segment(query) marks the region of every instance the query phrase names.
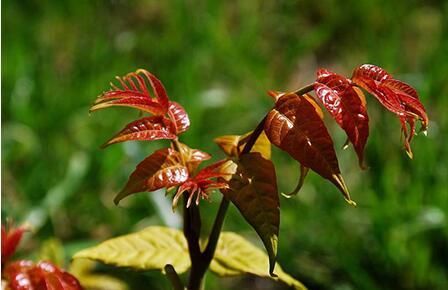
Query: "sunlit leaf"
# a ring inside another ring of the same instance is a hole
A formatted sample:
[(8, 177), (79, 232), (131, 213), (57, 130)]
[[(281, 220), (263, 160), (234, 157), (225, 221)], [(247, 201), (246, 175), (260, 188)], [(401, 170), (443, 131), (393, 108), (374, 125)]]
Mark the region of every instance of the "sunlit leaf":
[(178, 230), (163, 227), (151, 226), (141, 231), (111, 239), (103, 242), (96, 246), (81, 251), (75, 254), (73, 258), (85, 258), (98, 261), (110, 265), (122, 267), (129, 267), (136, 270), (158, 270), (163, 271), (166, 264), (171, 264), (179, 274), (185, 272), (190, 266), (190, 260), (186, 241), (182, 232)]
[(94, 270), (96, 262), (88, 259), (83, 259), (79, 258), (73, 260), (70, 266), (69, 272), (73, 274), (77, 278), (80, 283), (85, 289), (94, 290), (127, 290), (128, 288), (127, 284), (121, 280), (112, 276), (104, 274), (95, 273)]
[(172, 121), (174, 122), (177, 134), (184, 132), (188, 129), (190, 125), (190, 121), (188, 115), (185, 110), (181, 105), (176, 102), (170, 100), (169, 105), (168, 114)]
[(131, 175), (126, 185), (114, 199), (115, 204), (118, 204), (120, 200), (129, 195), (134, 193), (147, 191), (150, 192), (161, 188), (174, 186), (180, 184), (188, 179), (188, 169), (182, 163), (180, 154), (171, 148), (165, 148), (156, 151), (138, 164), (135, 171)]
[[(419, 99), (416, 90), (409, 85), (405, 83), (395, 79), (383, 69), (373, 65), (362, 65), (355, 70), (352, 77), (352, 81), (359, 86), (363, 88), (371, 94), (386, 108), (390, 111), (396, 114), (399, 118), (405, 138), (404, 141), (407, 154), (412, 158), (412, 151), (410, 146), (410, 142), (415, 133), (415, 121), (420, 120), (422, 124), (420, 131), (426, 132), (429, 121), (426, 111)], [(408, 132), (407, 123), (410, 127)]]
[[(239, 135), (227, 135), (218, 137), (213, 140), (224, 152), (227, 156), (232, 157), (238, 157), (250, 137), (253, 132), (249, 132), (241, 136)], [(262, 132), (253, 146), (250, 152), (259, 152), (264, 158), (269, 159), (271, 158), (271, 144), (268, 139), (265, 133)]]
[(177, 136), (173, 124), (170, 119), (162, 116), (150, 116), (132, 122), (126, 125), (125, 128), (118, 133), (112, 138), (100, 147), (104, 148), (112, 144), (128, 141), (137, 140), (143, 140), (150, 141), (164, 139), (175, 139)]
[(185, 163), (190, 173), (195, 171), (197, 168), (202, 162), (211, 158), (211, 156), (207, 153), (197, 149), (193, 149), (189, 147), (185, 144), (178, 142), (179, 151), (181, 155), (182, 159)]
[(249, 153), (241, 156), (237, 162), (238, 167), (236, 172), (229, 181), (229, 189), (222, 190), (224, 196), (234, 204), (239, 210), (243, 216), (252, 226), (258, 234), (266, 248), (269, 258), (269, 270), (271, 274), (273, 273), (277, 254), (278, 237), (280, 217), (279, 199), (276, 178), (275, 169), (271, 161), (262, 157), (260, 153)]
[(287, 152), (302, 165), (313, 170), (336, 185), (350, 204), (354, 205), (340, 171), (332, 140), (323, 122), (321, 113), (318, 112), (318, 108), (310, 102), (307, 98), (298, 96), (294, 94), (285, 94), (279, 98), (276, 103), (275, 108), (270, 111), (267, 116), (264, 129), (270, 141), (279, 148)]
[(233, 276), (245, 274), (250, 274), (271, 279), (282, 282), (294, 289), (301, 290), (307, 289), (303, 284), (283, 271), (279, 264), (276, 265), (275, 270), (277, 277), (272, 277), (266, 269), (265, 265), (268, 263), (268, 256), (260, 249), (242, 237), (235, 233), (229, 232), (222, 232), (218, 243), (214, 258), (210, 266), (211, 271), (212, 271), (220, 276)]
[(364, 149), (369, 133), (368, 121), (369, 121), (365, 104), (364, 97), (361, 92), (354, 89), (351, 84), (346, 78), (324, 69), (319, 69), (317, 75), (317, 82), (314, 88), (317, 96), (327, 110), (333, 117), (341, 128), (345, 131), (351, 143), (353, 144), (359, 160), (359, 165), (365, 169), (364, 161)]
[(134, 108), (140, 110), (156, 115), (164, 115), (163, 108), (156, 102), (149, 99), (145, 97), (128, 97), (121, 99), (112, 99), (105, 101), (97, 102), (90, 108), (90, 112), (92, 112), (114, 106), (118, 106)]

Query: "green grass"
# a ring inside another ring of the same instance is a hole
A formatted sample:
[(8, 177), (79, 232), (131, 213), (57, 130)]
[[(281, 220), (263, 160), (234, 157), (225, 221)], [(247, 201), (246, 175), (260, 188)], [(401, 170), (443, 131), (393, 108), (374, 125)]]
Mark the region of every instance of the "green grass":
[[(2, 220), (9, 215), (20, 222), (29, 219), (38, 226), (35, 242), (24, 251), (31, 252), (48, 237), (56, 236), (69, 248), (86, 241), (98, 241), (151, 224), (178, 223), (171, 214), (158, 210), (154, 199), (142, 194), (130, 198), (120, 207), (113, 206), (112, 199), (138, 161), (163, 143), (115, 145), (104, 151), (97, 149), (105, 140), (137, 115), (129, 109), (117, 109), (88, 115), (88, 108), (98, 94), (107, 89), (110, 79), (141, 67), (150, 70), (163, 81), (172, 99), (179, 102), (188, 110), (192, 123), (191, 129), (182, 136), (182, 141), (222, 157), (210, 140), (222, 134), (240, 134), (252, 129), (273, 103), (265, 93), (269, 89), (294, 89), (311, 81), (317, 68), (322, 66), (349, 75), (353, 67), (363, 63), (375, 63), (417, 87), (431, 120), (428, 138), (417, 136), (413, 144), (415, 160), (408, 160), (399, 140), (399, 122), (372, 98), (368, 99), (371, 129), (367, 150), (368, 171), (359, 171), (355, 154), (350, 150), (338, 152), (341, 168), (358, 208), (350, 208), (331, 185), (315, 174), (310, 175), (298, 198), (281, 200), (282, 207), (279, 260), (289, 272), (313, 289), (448, 289), (448, 237), (447, 224), (448, 202), (448, 148), (445, 143), (447, 134), (448, 83), (446, 76), (448, 69), (448, 4), (443, 1), (420, 2), (416, 1), (286, 1), (281, 4), (271, 1), (55, 1), (3, 1), (2, 6)], [(290, 190), (295, 184), (299, 167), (278, 150), (274, 150), (274, 156), (281, 191)], [(100, 270), (118, 275), (139, 290), (138, 283), (167, 288), (167, 284), (161, 274), (130, 275), (105, 267)], [(211, 289), (255, 288), (255, 279), (225, 279), (221, 283), (211, 275), (207, 279)], [(256, 240), (256, 234), (241, 218), (236, 210), (232, 208), (224, 229), (239, 231)], [(209, 228), (217, 203), (203, 202), (201, 206), (207, 219), (205, 226)], [(334, 124), (329, 122), (337, 149), (344, 143), (344, 135)]]

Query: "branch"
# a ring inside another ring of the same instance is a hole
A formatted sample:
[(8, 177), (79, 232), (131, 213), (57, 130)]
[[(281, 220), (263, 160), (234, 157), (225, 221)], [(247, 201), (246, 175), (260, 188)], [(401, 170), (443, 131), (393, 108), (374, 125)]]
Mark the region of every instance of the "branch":
[(164, 268), (166, 275), (171, 283), (171, 286), (172, 284), (174, 290), (184, 290), (184, 287), (177, 273), (174, 268), (171, 264), (167, 264)]

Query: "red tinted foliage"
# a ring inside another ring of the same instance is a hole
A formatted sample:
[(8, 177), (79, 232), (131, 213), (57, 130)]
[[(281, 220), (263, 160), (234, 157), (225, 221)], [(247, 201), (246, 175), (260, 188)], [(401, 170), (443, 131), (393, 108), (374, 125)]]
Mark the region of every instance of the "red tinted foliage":
[(338, 124), (346, 133), (350, 142), (354, 145), (355, 150), (358, 156), (360, 166), (364, 168), (363, 162), (364, 154), (364, 149), (369, 133), (369, 128), (368, 124), (369, 120), (367, 113), (365, 99), (363, 93), (352, 86), (350, 81), (344, 77), (324, 69), (320, 69), (317, 73), (317, 81), (314, 88), (317, 96), (322, 103)]
[(279, 97), (275, 105), (275, 108), (270, 111), (267, 116), (264, 129), (268, 138), (272, 143), (288, 153), (302, 165), (313, 170), (336, 185), (343, 194), (347, 201), (352, 202), (349, 195), (347, 188), (340, 172), (337, 158), (334, 149), (333, 142), (323, 122), (320, 108), (309, 97), (292, 94), (284, 94)]
[(1, 234), (1, 248), (2, 252), (1, 256), (2, 264), (5, 264), (9, 259), (15, 252), (25, 231), (26, 230), (22, 227), (15, 228), (11, 226), (5, 227), (7, 226), (2, 225)]
[(76, 290), (83, 289), (75, 277), (49, 262), (39, 262), (37, 265), (30, 261), (25, 260), (21, 260), (8, 265), (3, 272), (3, 276), (6, 280), (10, 289), (13, 290)]
[[(415, 133), (415, 121), (420, 120), (422, 125), (420, 131), (425, 132), (429, 122), (426, 110), (419, 100), (418, 95), (414, 88), (405, 83), (395, 79), (383, 69), (373, 65), (366, 64), (357, 68), (354, 72), (352, 78), (353, 82), (366, 90), (371, 94), (375, 96), (380, 103), (389, 110), (398, 116), (402, 125), (402, 131), (404, 135), (405, 148), (409, 156), (412, 158), (412, 153), (410, 143)], [(407, 124), (409, 124), (409, 133), (408, 131)]]
[(190, 206), (196, 193), (196, 198), (195, 202), (198, 206), (200, 198), (207, 199), (210, 191), (218, 189), (222, 189), (227, 188), (227, 182), (220, 180), (212, 180), (218, 178), (223, 178), (230, 175), (221, 171), (220, 172), (220, 167), (228, 160), (222, 160), (200, 170), (197, 175), (189, 179), (180, 185), (173, 200), (173, 210), (177, 205), (178, 199), (180, 198), (183, 192), (187, 191), (189, 196), (186, 207)]

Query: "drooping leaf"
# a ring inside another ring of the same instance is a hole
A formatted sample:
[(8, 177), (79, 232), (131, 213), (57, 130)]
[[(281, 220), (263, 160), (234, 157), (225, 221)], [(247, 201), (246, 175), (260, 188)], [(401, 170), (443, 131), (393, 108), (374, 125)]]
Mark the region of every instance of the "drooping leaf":
[(164, 227), (152, 226), (138, 232), (114, 238), (103, 242), (96, 246), (81, 251), (75, 254), (73, 258), (85, 258), (98, 261), (110, 265), (122, 267), (129, 267), (136, 270), (158, 270), (163, 271), (166, 264), (172, 264), (178, 274), (184, 273), (190, 266), (190, 260), (186, 241), (182, 232), (178, 230)]
[[(239, 135), (227, 135), (219, 137), (214, 139), (214, 141), (224, 152), (227, 156), (232, 157), (238, 157), (242, 151), (245, 145), (253, 132), (249, 132), (241, 136)], [(250, 152), (259, 152), (266, 159), (271, 159), (271, 144), (268, 139), (265, 133), (263, 131), (257, 139)]]
[(182, 159), (185, 163), (190, 173), (194, 172), (197, 168), (202, 162), (211, 158), (211, 156), (207, 153), (197, 149), (193, 149), (189, 147), (185, 144), (178, 142), (179, 151), (181, 155)]
[(299, 192), (303, 185), (306, 177), (310, 169), (302, 165), (300, 165), (300, 174), (298, 183), (296, 187), (292, 192), (284, 194), (283, 192), (282, 195), (288, 198), (289, 198), (295, 195)]
[[(412, 151), (410, 146), (410, 142), (415, 132), (415, 121), (420, 120), (422, 124), (421, 131), (426, 132), (429, 120), (424, 107), (419, 100), (416, 90), (407, 84), (395, 79), (383, 69), (373, 65), (362, 65), (354, 71), (352, 78), (353, 82), (366, 90), (371, 94), (385, 107), (390, 111), (394, 113), (399, 117), (403, 132), (405, 137), (404, 140), (406, 151), (412, 159)], [(409, 124), (410, 131), (408, 134), (407, 124)]]
[(271, 161), (262, 157), (260, 153), (256, 152), (241, 155), (237, 163), (237, 168), (236, 172), (229, 181), (229, 188), (221, 191), (225, 197), (233, 203), (239, 210), (243, 216), (259, 235), (268, 253), (269, 259), (269, 272), (273, 274), (276, 259), (277, 251), (280, 215), (279, 200), (275, 170), (274, 166)]
[(302, 165), (313, 170), (336, 185), (339, 190), (343, 193), (345, 199), (351, 204), (355, 204), (351, 199), (347, 188), (340, 172), (338, 163), (332, 140), (326, 128), (322, 119), (322, 113), (316, 105), (311, 102), (305, 97), (300, 97), (294, 94), (283, 94), (277, 101), (274, 109), (269, 112), (266, 119), (264, 129), (269, 140), (275, 145), (288, 153)]
[(220, 236), (214, 258), (210, 266), (211, 271), (222, 277), (250, 274), (271, 279), (282, 282), (296, 290), (303, 290), (307, 288), (300, 282), (283, 271), (279, 264), (276, 265), (275, 270), (277, 277), (274, 277), (269, 274), (265, 266), (268, 261), (268, 256), (260, 249), (236, 233), (230, 232), (222, 232)]
[(170, 100), (169, 105), (168, 114), (175, 125), (177, 135), (183, 132), (184, 132), (188, 129), (190, 125), (190, 121), (188, 115), (185, 110), (181, 105), (176, 102)]
[(2, 274), (2, 279), (5, 278), (8, 282), (8, 289), (15, 290), (39, 289), (46, 290), (79, 290), (83, 289), (76, 278), (72, 275), (49, 262), (39, 262), (37, 265), (30, 261), (24, 260), (20, 260), (6, 266)]
[(369, 134), (368, 117), (365, 103), (365, 99), (362, 92), (353, 88), (350, 82), (346, 78), (324, 69), (320, 69), (317, 73), (317, 81), (314, 88), (317, 96), (327, 110), (333, 117), (341, 128), (345, 131), (350, 141), (353, 145), (358, 156), (359, 164), (362, 168), (365, 168), (364, 161), (364, 148)]
[(135, 171), (131, 175), (126, 185), (114, 199), (115, 204), (118, 204), (120, 200), (129, 195), (134, 193), (147, 191), (150, 192), (161, 188), (174, 186), (182, 183), (188, 179), (189, 175), (187, 167), (182, 164), (180, 154), (171, 148), (165, 148), (156, 151), (138, 164)]
[(213, 190), (227, 188), (227, 182), (218, 180), (215, 179), (219, 178), (223, 178), (229, 175), (221, 170), (222, 165), (228, 161), (226, 160), (221, 160), (200, 170), (194, 177), (191, 177), (180, 185), (173, 199), (173, 210), (176, 208), (178, 200), (181, 196), (183, 192), (187, 191), (189, 196), (187, 202), (186, 207), (188, 208), (191, 204), (194, 197), (196, 194), (196, 198), (195, 202), (197, 206), (199, 204), (200, 198), (204, 199), (208, 199), (209, 193)]
[(112, 138), (100, 147), (104, 148), (112, 144), (128, 141), (135, 140), (143, 140), (150, 141), (164, 139), (175, 139), (177, 136), (173, 124), (170, 119), (162, 116), (152, 116), (148, 117), (145, 117), (127, 124), (124, 129), (119, 132)]

